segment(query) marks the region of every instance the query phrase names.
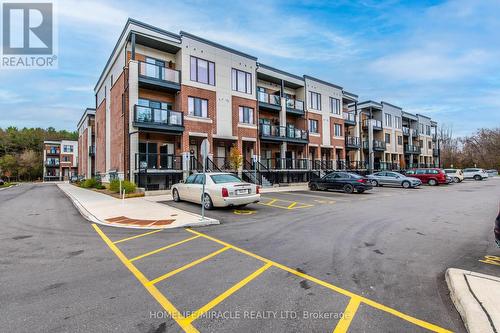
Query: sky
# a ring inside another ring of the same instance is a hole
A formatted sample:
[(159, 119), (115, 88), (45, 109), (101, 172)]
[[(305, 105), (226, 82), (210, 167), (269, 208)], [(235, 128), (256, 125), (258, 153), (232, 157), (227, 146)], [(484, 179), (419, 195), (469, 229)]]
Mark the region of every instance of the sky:
[(359, 96), (360, 101), (366, 100), (385, 101), (402, 107), (405, 111), (427, 115), (453, 129), (454, 136), (472, 135), (480, 127), (500, 127), (500, 1), (467, 0), (447, 1), (377, 1), (373, 0), (353, 1), (340, 0), (334, 1), (200, 1), (56, 0), (59, 53), (59, 68), (50, 70), (0, 70), (0, 127), (53, 127), (57, 129), (76, 130), (77, 123), (86, 107), (95, 107), (94, 86), (128, 18), (133, 18), (176, 33), (183, 30), (258, 57), (259, 62), (299, 75), (307, 74), (336, 84)]

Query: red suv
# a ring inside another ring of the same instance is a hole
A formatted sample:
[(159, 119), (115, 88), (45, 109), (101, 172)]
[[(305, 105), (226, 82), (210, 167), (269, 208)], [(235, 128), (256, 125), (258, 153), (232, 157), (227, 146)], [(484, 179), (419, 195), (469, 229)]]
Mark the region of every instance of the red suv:
[(448, 184), (447, 178), (445, 173), (442, 169), (436, 168), (418, 168), (416, 169), (407, 170), (406, 175), (412, 177), (420, 179), (424, 184), (426, 183), (432, 186), (440, 184)]

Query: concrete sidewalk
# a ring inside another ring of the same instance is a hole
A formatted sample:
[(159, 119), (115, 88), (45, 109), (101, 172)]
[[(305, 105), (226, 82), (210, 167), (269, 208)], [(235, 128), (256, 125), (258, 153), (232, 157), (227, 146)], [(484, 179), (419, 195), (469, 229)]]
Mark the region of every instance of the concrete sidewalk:
[(214, 224), (219, 224), (218, 220), (206, 218), (202, 223), (201, 216), (149, 200), (143, 197), (121, 200), (92, 190), (84, 189), (78, 187), (67, 183), (56, 184), (72, 201), (75, 206), (86, 219), (92, 222), (110, 226), (131, 228), (148, 229), (175, 228), (193, 226), (202, 226)]
[(449, 268), (446, 273), (446, 279), (450, 292), (450, 296), (462, 318), (469, 333), (493, 333), (500, 332), (500, 278), (492, 276), (454, 268)]

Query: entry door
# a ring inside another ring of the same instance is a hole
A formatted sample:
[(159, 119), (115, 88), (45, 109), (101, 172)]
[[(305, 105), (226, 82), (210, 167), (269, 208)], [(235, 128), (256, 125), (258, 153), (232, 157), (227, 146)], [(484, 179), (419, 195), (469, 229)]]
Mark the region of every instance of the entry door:
[(292, 162), (293, 164), (293, 152), (291, 151), (286, 151), (285, 155), (286, 161), (286, 166), (285, 164), (286, 169), (292, 169), (293, 167)]
[(262, 164), (268, 168), (270, 168), (270, 161), (272, 157), (272, 153), (271, 150), (263, 150), (261, 160)]
[(223, 145), (222, 147), (217, 147), (217, 164), (216, 162), (218, 168), (222, 169), (224, 168), (224, 164), (226, 156), (226, 149)]
[(148, 165), (148, 169), (156, 169), (158, 166), (158, 154), (157, 156), (158, 151), (157, 147), (157, 143), (148, 142), (147, 145)]
[(174, 144), (172, 143), (165, 143), (167, 144), (162, 144), (160, 147), (160, 168), (163, 169), (173, 169), (174, 148)]
[[(190, 150), (191, 156), (192, 156), (197, 159), (198, 159), (198, 149), (197, 145), (190, 145)], [(191, 170), (196, 170), (197, 168), (197, 164), (193, 161), (195, 160), (191, 159)]]

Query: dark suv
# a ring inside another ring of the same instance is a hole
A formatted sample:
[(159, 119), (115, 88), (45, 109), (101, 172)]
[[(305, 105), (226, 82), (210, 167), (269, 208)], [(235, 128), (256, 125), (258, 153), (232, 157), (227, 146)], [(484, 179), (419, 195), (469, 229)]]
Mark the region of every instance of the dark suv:
[(362, 193), (367, 190), (371, 190), (373, 187), (368, 178), (359, 175), (354, 173), (344, 172), (332, 172), (319, 179), (313, 180), (309, 182), (309, 188), (314, 191), (319, 190), (341, 190), (347, 193), (352, 193), (355, 191), (358, 193)]

